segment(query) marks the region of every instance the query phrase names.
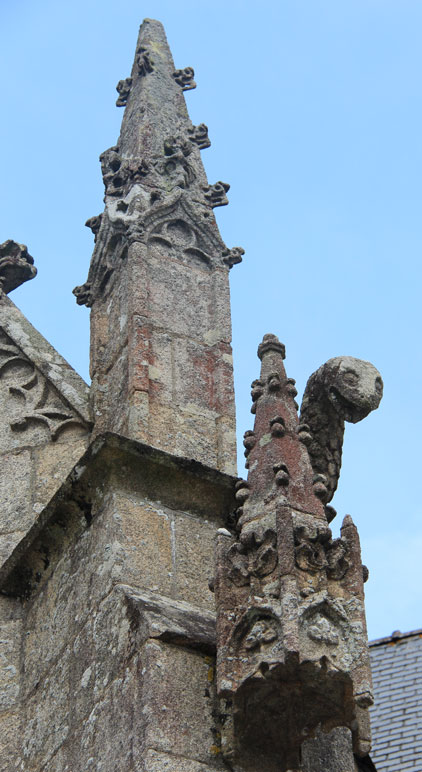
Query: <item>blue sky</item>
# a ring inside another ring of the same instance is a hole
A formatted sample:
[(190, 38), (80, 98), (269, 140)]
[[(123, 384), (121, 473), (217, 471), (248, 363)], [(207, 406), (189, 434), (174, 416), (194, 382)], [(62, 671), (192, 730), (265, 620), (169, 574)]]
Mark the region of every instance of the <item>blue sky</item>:
[(84, 220), (102, 211), (103, 190), (98, 155), (117, 140), (123, 111), (115, 107), (115, 84), (130, 73), (139, 23), (147, 16), (163, 21), (177, 67), (193, 66), (198, 87), (186, 95), (192, 122), (208, 124), (212, 147), (202, 153), (209, 179), (230, 182), (229, 206), (216, 211), (222, 235), (228, 246), (244, 246), (244, 262), (231, 271), (233, 336), (239, 439), (251, 425), (249, 386), (260, 370), (255, 350), (264, 333), (275, 332), (286, 345), (288, 376), (296, 378), (300, 394), (310, 374), (330, 357), (346, 354), (373, 361), (384, 377), (385, 395), (380, 409), (360, 424), (346, 428), (342, 476), (335, 500), (337, 530), (343, 515), (350, 512), (359, 528), (364, 559), (371, 571), (366, 589), (369, 636), (373, 638), (421, 627), (422, 515), (419, 495), (421, 422), (420, 283), (422, 176), (421, 122), (422, 4), (417, 0), (264, 0), (260, 3), (236, 0), (205, 3), (165, 0), (147, 2), (96, 0), (59, 3), (48, 0), (3, 2), (0, 6), (3, 119), (0, 124), (3, 174), (0, 242), (10, 237), (27, 244), (40, 272), (36, 280), (16, 290), (11, 297), (31, 321), (87, 380), (88, 376), (89, 312), (76, 305), (71, 289), (86, 279), (94, 239)]

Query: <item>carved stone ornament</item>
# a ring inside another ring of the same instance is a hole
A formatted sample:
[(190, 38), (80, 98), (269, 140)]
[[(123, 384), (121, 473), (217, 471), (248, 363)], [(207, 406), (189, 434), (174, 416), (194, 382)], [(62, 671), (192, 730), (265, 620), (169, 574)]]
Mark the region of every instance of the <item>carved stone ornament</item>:
[(48, 428), (51, 440), (55, 441), (64, 429), (70, 426), (88, 428), (70, 406), (66, 404), (61, 396), (47, 379), (13, 341), (0, 328), (0, 382), (6, 385), (10, 396), (11, 406), (8, 412), (10, 429), (14, 432), (23, 432), (38, 425)]
[(332, 539), (331, 529), (325, 526), (316, 525), (297, 525), (294, 530), (295, 552), (295, 561), (297, 566), (304, 571), (314, 573), (324, 570), (329, 578), (338, 580), (343, 578), (351, 564), (346, 543), (342, 538)]
[(262, 362), (260, 377), (252, 383), (254, 429), (245, 434), (244, 442), (248, 465), (248, 481), (237, 480), (234, 495), (239, 506), (232, 536), (218, 535), (216, 541), (216, 567), (214, 585), (217, 613), (217, 687), (220, 698), (231, 700), (233, 705), (233, 768), (248, 768), (249, 759), (259, 751), (263, 757), (254, 756), (254, 768), (273, 770), (300, 769), (300, 749), (305, 737), (320, 725), (328, 729), (335, 722), (352, 730), (356, 749), (367, 749), (367, 715), (360, 712), (370, 698), (370, 677), (364, 613), (363, 579), (358, 532), (349, 516), (344, 519), (340, 538), (333, 539), (323, 510), (327, 489), (325, 476), (313, 472), (306, 445), (301, 441), (295, 399), (297, 392), (294, 379), (286, 377), (283, 361), (286, 350), (275, 335), (266, 335), (257, 351)]
[(195, 144), (201, 149), (205, 149), (211, 146), (211, 143), (208, 136), (208, 127), (203, 123), (197, 126), (193, 126), (188, 129), (188, 133), (190, 141)]
[(154, 67), (154, 63), (150, 53), (146, 47), (140, 46), (137, 53), (137, 64), (139, 73), (142, 77), (153, 71)]
[(132, 84), (132, 77), (127, 78), (119, 81), (116, 87), (116, 89), (119, 95), (116, 102), (116, 106), (120, 107), (121, 106), (126, 106)]
[(25, 282), (35, 277), (37, 273), (32, 256), (28, 252), (27, 247), (12, 240), (8, 240), (0, 245), (0, 292), (7, 294), (18, 287)]
[(173, 77), (178, 85), (181, 86), (183, 91), (194, 89), (197, 85), (193, 79), (194, 77), (194, 69), (191, 67), (185, 67), (187, 68), (177, 70), (173, 73)]
[(171, 250), (169, 254), (190, 263), (194, 263), (203, 267), (210, 267), (212, 263), (212, 259), (211, 255), (208, 251), (200, 232), (193, 227), (193, 224), (182, 218), (173, 216), (155, 226), (148, 239), (148, 245), (152, 248), (155, 246), (160, 247), (165, 246), (167, 250)]
[(195, 173), (192, 165), (188, 162), (187, 158), (192, 152), (192, 144), (182, 135), (177, 137), (168, 137), (164, 142), (164, 153), (163, 157), (156, 160), (155, 167), (158, 173), (165, 178), (172, 188), (179, 187), (183, 189), (188, 188), (195, 178)]
[(88, 281), (82, 285), (75, 287), (72, 291), (76, 298), (77, 305), (84, 305), (90, 308), (93, 302), (93, 297), (91, 289), (91, 285)]
[(228, 574), (230, 581), (237, 586), (249, 585), (252, 576), (262, 578), (272, 573), (277, 566), (278, 558), (276, 548), (276, 533), (270, 529), (260, 534), (255, 532), (251, 541), (246, 545), (236, 541), (228, 551), (228, 558), (232, 566)]
[(98, 233), (100, 229), (101, 225), (102, 218), (102, 214), (89, 218), (85, 223), (85, 226), (90, 228), (94, 235), (94, 242), (96, 242)]
[(137, 159), (125, 160), (121, 158), (118, 146), (114, 146), (103, 152), (100, 157), (103, 179), (106, 191), (106, 195), (116, 197), (123, 197), (130, 187), (134, 184), (141, 182), (148, 174), (150, 170), (148, 163), (141, 159)]
[[(383, 394), (383, 382), (380, 374), (373, 364), (348, 356), (330, 359), (315, 372), (308, 380), (302, 401), (298, 434), (300, 439), (307, 447), (314, 473), (323, 476), (317, 481), (325, 485), (325, 489), (319, 486), (321, 500), (326, 504), (331, 501), (337, 487), (340, 474), (345, 421), (355, 423), (363, 419), (373, 410), (378, 408)], [(333, 519), (333, 511), (326, 507), (327, 520)]]
[(242, 256), (244, 255), (245, 251), (242, 247), (234, 247), (223, 252), (223, 262), (231, 269), (235, 264), (239, 264), (242, 260)]
[(215, 207), (227, 205), (229, 202), (226, 194), (230, 188), (230, 184), (220, 181), (213, 185), (205, 186), (204, 189), (204, 195), (206, 200), (213, 208)]

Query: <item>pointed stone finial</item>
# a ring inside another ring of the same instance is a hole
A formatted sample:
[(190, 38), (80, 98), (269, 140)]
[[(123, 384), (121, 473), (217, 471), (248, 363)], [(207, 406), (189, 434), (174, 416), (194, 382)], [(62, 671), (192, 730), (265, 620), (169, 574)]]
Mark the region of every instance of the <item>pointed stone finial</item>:
[(7, 294), (15, 289), (25, 282), (35, 277), (37, 273), (32, 256), (28, 252), (26, 245), (20, 244), (10, 239), (0, 244), (0, 292)]
[(218, 231), (212, 208), (227, 203), (228, 183), (208, 184), (200, 152), (209, 145), (207, 125), (193, 126), (187, 112), (184, 91), (193, 88), (193, 68), (176, 69), (161, 23), (147, 18), (140, 28), (132, 71), (118, 83), (118, 106), (125, 106), (119, 141), (100, 156), (105, 190), (105, 209), (102, 215), (86, 221), (95, 234), (95, 247), (87, 280), (74, 290), (77, 302), (91, 307), (91, 364), (93, 411), (96, 421), (94, 432), (111, 430), (148, 443), (166, 451), (196, 459), (228, 472), (235, 472), (235, 415), (230, 342), (231, 338), (228, 277), (228, 268), (241, 260), (242, 248), (228, 250)]

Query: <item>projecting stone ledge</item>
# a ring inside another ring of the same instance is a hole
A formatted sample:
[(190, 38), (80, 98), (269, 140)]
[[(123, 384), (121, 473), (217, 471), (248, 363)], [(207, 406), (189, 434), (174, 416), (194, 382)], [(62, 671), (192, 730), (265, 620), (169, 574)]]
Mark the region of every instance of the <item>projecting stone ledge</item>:
[[(96, 516), (100, 515), (106, 525), (96, 527), (109, 530), (107, 538), (116, 546), (120, 568), (113, 580), (174, 595), (177, 600), (195, 599), (202, 594), (209, 607), (214, 603), (208, 588), (208, 578), (212, 573), (211, 557), (214, 535), (234, 507), (235, 478), (190, 459), (177, 457), (141, 443), (110, 433), (97, 436), (74, 467), (64, 483), (38, 517), (31, 528), (0, 569), (0, 590), (5, 594), (26, 598), (38, 590), (53, 572), (64, 551), (71, 548), (89, 528), (93, 529)], [(192, 567), (197, 562), (202, 575), (203, 587), (185, 588), (165, 580), (173, 572), (178, 548), (182, 559), (189, 560), (189, 550)], [(161, 539), (156, 559), (145, 536), (149, 532), (149, 537)], [(192, 534), (197, 542), (192, 544)]]

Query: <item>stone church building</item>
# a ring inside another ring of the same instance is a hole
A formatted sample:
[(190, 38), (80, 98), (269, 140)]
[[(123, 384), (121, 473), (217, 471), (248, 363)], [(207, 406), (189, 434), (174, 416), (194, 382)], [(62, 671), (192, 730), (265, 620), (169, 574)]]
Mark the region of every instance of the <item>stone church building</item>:
[(344, 519), (340, 538), (333, 539), (329, 525), (336, 513), (330, 504), (339, 478), (345, 421), (358, 422), (379, 406), (384, 385), (373, 365), (346, 356), (331, 359), (309, 378), (299, 416), (294, 380), (285, 373), (285, 347), (274, 334), (265, 335), (257, 350), (261, 368), (251, 388), (254, 429), (244, 434), (248, 480), (237, 477), (228, 271), (242, 259), (243, 249), (223, 244), (212, 210), (227, 203), (227, 183), (207, 181), (200, 154), (210, 144), (206, 125), (192, 126), (182, 92), (196, 87), (193, 68), (176, 69), (161, 24), (148, 18), (141, 26), (131, 75), (118, 83), (117, 105), (124, 108), (120, 138), (100, 156), (105, 192), (105, 211), (87, 221), (96, 242), (86, 283), (74, 289), (77, 302), (91, 308), (90, 388), (24, 317), (7, 294), (37, 273), (27, 247), (10, 240), (0, 246), (0, 378), (2, 463), (0, 533), (0, 772), (262, 772), (351, 772), (373, 770), (369, 713), (373, 700), (362, 586), (368, 574), (361, 562), (358, 532), (349, 515)]

